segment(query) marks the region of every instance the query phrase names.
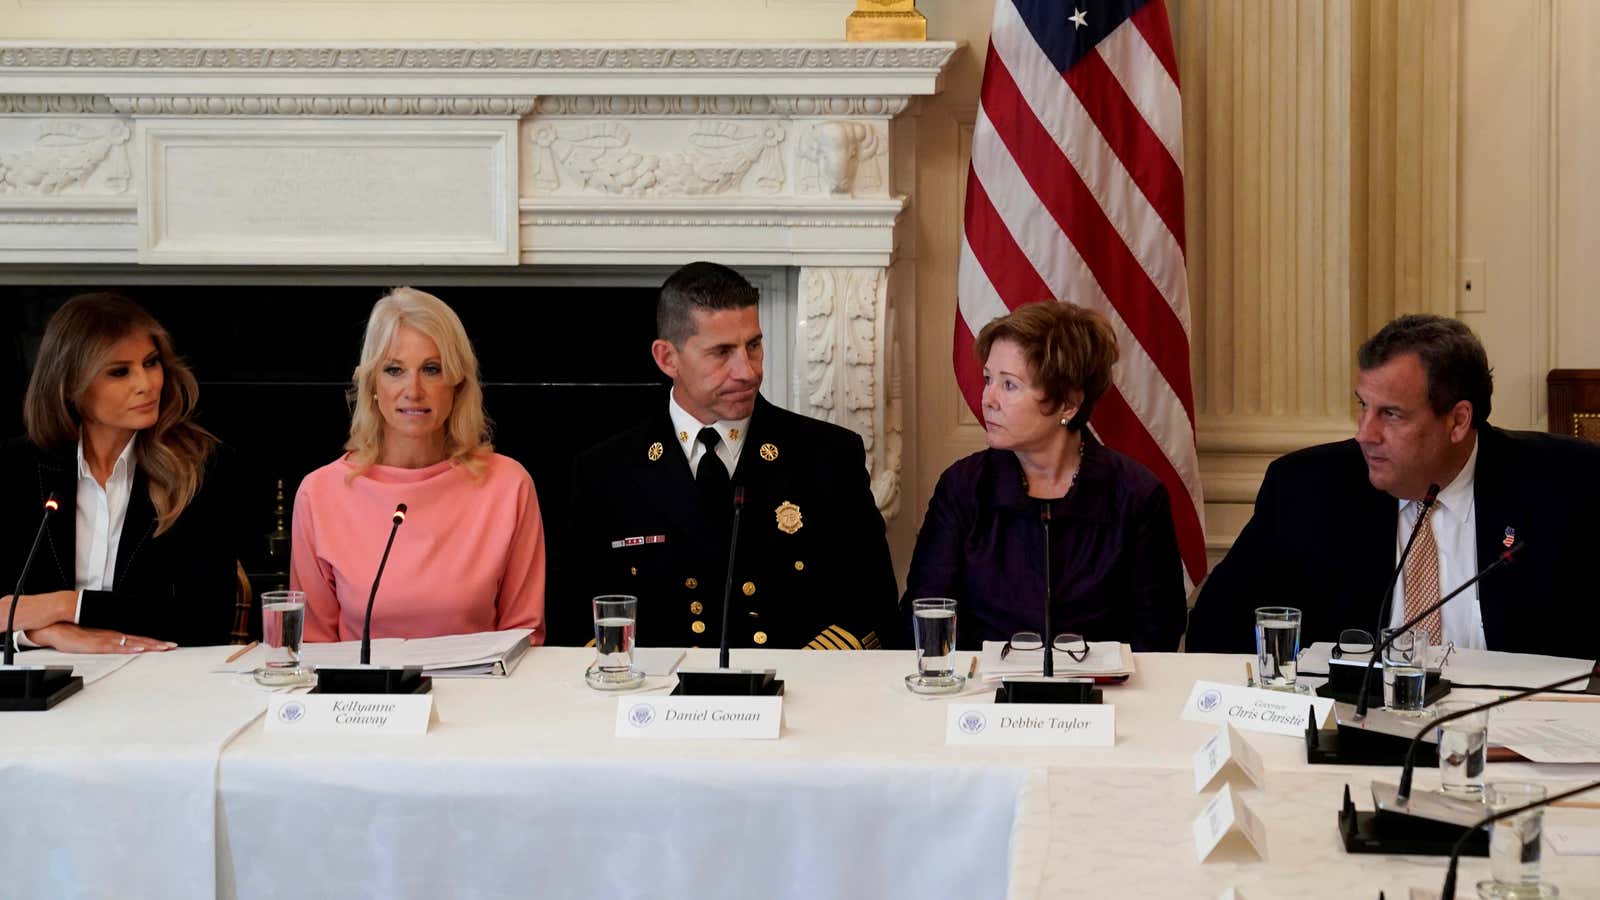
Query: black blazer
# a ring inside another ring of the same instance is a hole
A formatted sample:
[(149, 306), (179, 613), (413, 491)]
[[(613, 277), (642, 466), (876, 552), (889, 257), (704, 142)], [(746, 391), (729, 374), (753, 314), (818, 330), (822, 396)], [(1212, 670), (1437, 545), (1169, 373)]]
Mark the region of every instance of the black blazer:
[[(895, 616), (897, 588), (882, 519), (871, 494), (862, 438), (847, 429), (787, 411), (758, 398), (733, 479), (745, 489), (730, 615), (731, 647), (871, 649)], [(728, 548), (707, 519), (695, 482), (677, 440), (662, 396), (657, 414), (581, 455), (575, 464), (564, 588), (547, 610), (553, 642), (583, 643), (592, 636), (591, 597), (605, 593), (635, 594), (639, 599), (638, 642), (643, 646), (718, 646)]]
[[(78, 624), (193, 646), (229, 643), (235, 607), (238, 550), (226, 476), (214, 459), (200, 490), (170, 530), (155, 536), (156, 520), (145, 473), (136, 470), (125, 520), (118, 542), (112, 590), (84, 591)], [(28, 594), (75, 589), (75, 567), (77, 458), (75, 446), (60, 452), (44, 452), (23, 438), (0, 445), (0, 592), (10, 593), (24, 563), (49, 493), (55, 491), (61, 506), (53, 516), (23, 591)]]
[[(1281, 604), (1303, 609), (1302, 642), (1334, 641), (1342, 628), (1372, 629), (1396, 562), (1397, 499), (1371, 486), (1358, 444), (1351, 440), (1313, 447), (1284, 456), (1269, 466), (1251, 518), (1230, 551), (1206, 579), (1189, 621), (1187, 650), (1199, 652), (1252, 652), (1254, 608)], [(1488, 565), (1502, 550), (1507, 527), (1527, 544), (1516, 560), (1479, 581), (1478, 591), (1486, 642), (1489, 649), (1594, 659), (1600, 652), (1600, 608), (1591, 589), (1600, 565), (1600, 446), (1542, 433), (1507, 431), (1488, 426), (1479, 429), (1474, 494), (1479, 567)]]

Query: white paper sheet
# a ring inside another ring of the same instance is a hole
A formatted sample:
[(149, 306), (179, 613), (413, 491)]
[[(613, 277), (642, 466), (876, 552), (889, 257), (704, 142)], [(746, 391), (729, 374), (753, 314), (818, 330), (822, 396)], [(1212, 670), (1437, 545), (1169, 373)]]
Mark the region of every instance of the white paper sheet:
[[(371, 642), (371, 661), (376, 666), (421, 666), (431, 675), (499, 675), (493, 664), (507, 656), (519, 641), (525, 643), (531, 631), (527, 629), (410, 639), (394, 638), (376, 639)], [(359, 659), (360, 641), (302, 644), (300, 655), (302, 661), (313, 668), (357, 665)], [(264, 645), (259, 645), (232, 663), (221, 665), (213, 671), (230, 673), (249, 672), (264, 664), (268, 650)]]
[[(1056, 676), (1112, 676), (1133, 674), (1134, 668), (1131, 646), (1116, 642), (1089, 642), (1089, 655), (1081, 662), (1073, 661), (1068, 655), (1057, 649), (1054, 654), (1054, 671)], [(993, 682), (1005, 677), (1042, 674), (1043, 650), (1022, 651), (1014, 650), (1001, 659), (1004, 642), (984, 641), (980, 664), (982, 680)]]
[(1580, 721), (1533, 720), (1498, 722), (1491, 719), (1490, 733), (1493, 744), (1507, 747), (1530, 761), (1538, 763), (1600, 763), (1600, 727)]

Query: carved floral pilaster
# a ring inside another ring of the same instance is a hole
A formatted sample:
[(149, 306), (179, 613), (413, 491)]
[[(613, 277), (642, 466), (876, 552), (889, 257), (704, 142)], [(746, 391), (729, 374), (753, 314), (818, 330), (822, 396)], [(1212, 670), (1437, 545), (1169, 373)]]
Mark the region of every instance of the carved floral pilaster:
[(893, 333), (888, 272), (882, 268), (839, 268), (805, 267), (799, 274), (799, 345), (797, 355), (803, 375), (799, 410), (812, 416), (850, 428), (863, 437), (874, 500), (886, 519), (894, 517), (899, 509), (903, 430), (897, 342)]

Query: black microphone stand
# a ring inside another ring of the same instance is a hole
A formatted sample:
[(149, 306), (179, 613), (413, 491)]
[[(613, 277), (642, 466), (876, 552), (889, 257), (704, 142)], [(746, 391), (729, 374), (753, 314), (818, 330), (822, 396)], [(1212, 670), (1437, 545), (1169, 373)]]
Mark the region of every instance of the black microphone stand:
[(776, 678), (776, 670), (734, 670), (730, 668), (730, 610), (732, 602), (737, 543), (744, 500), (744, 486), (736, 483), (733, 487), (733, 510), (726, 576), (722, 601), (718, 669), (709, 671), (699, 670), (679, 670), (677, 685), (671, 693), (682, 696), (770, 696), (784, 694), (784, 682)]
[(84, 679), (72, 675), (72, 666), (15, 667), (15, 616), (30, 571), (52, 515), (59, 507), (57, 495), (51, 491), (43, 505), (43, 513), (29, 552), (19, 575), (8, 612), (4, 635), (3, 669), (0, 669), (0, 710), (46, 710), (82, 689)]
[(1397, 801), (1403, 805), (1409, 800), (1414, 770), (1413, 756), (1417, 746), (1423, 736), (1440, 725), (1542, 693), (1551, 692), (1593, 677), (1600, 677), (1600, 661), (1591, 671), (1550, 684), (1526, 690), (1434, 719), (1416, 733), (1407, 749), (1397, 793)]
[[(1339, 716), (1339, 704), (1335, 705), (1336, 728), (1324, 732), (1319, 729), (1314, 713), (1310, 718), (1305, 733), (1308, 763), (1344, 765), (1397, 765), (1402, 752), (1400, 744), (1409, 732), (1398, 732), (1368, 725), (1364, 701), (1367, 692), (1364, 686), (1353, 716), (1348, 722)], [(1402, 634), (1502, 565), (1508, 564), (1525, 546), (1525, 542), (1519, 540), (1473, 577), (1439, 600), (1424, 609), (1393, 631), (1389, 639), (1375, 644), (1366, 671), (1369, 677), (1374, 664), (1397, 635)]]
[[(1416, 522), (1403, 549), (1382, 599), (1376, 625), (1372, 633), (1374, 640), (1374, 649), (1368, 665), (1363, 672), (1361, 685), (1357, 695), (1358, 712), (1357, 718), (1365, 717), (1367, 706), (1367, 693), (1370, 688), (1372, 661), (1378, 659), (1377, 643), (1383, 632), (1384, 624), (1390, 620), (1394, 591), (1415, 543), (1440, 493), (1440, 486), (1435, 483), (1429, 485)], [(1333, 681), (1333, 672), (1330, 664), (1329, 678)]]
[(1451, 852), (1444, 883), (1440, 894), (1441, 900), (1454, 900), (1459, 858), (1463, 848), (1468, 839), (1485, 827), (1503, 819), (1566, 799), (1600, 787), (1600, 780), (1568, 790), (1535, 802), (1497, 812), (1482, 819), (1460, 837)]
[(1441, 608), (1451, 600), (1498, 568), (1509, 563), (1525, 546), (1525, 542), (1519, 540), (1500, 554), (1495, 560), (1470, 579), (1393, 630), (1388, 639), (1375, 643), (1372, 653), (1365, 670), (1354, 716), (1358, 721), (1366, 717), (1371, 674), (1383, 651), (1389, 648), (1397, 637), (1407, 632), (1416, 625)]
[(391, 530), (375, 576), (366, 607), (358, 667), (344, 668), (318, 668), (317, 673), (317, 685), (311, 692), (329, 694), (422, 694), (431, 692), (431, 678), (423, 675), (421, 666), (389, 667), (375, 667), (371, 665), (371, 620), (377, 591), (399, 527), (406, 520), (407, 504), (400, 503), (393, 514)]
[(1043, 531), (1044, 587), (1042, 680), (1004, 679), (996, 692), (996, 703), (1063, 703), (1096, 704), (1102, 702), (1103, 692), (1093, 686), (1093, 680), (1055, 680), (1053, 663), (1052, 596), (1050, 523), (1053, 517), (1050, 500), (1040, 500), (1040, 519)]

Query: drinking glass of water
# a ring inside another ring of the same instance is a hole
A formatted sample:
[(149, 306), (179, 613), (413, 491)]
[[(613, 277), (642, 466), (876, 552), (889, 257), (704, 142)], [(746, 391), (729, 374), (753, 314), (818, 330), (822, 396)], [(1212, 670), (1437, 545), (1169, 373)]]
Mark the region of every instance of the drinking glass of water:
[[(1492, 880), (1478, 882), (1478, 896), (1486, 898), (1536, 898), (1558, 896), (1555, 887), (1541, 882), (1542, 819), (1543, 806), (1493, 823), (1490, 827), (1490, 865)], [(1493, 782), (1486, 787), (1486, 801), (1492, 811), (1502, 811), (1541, 801), (1547, 796), (1544, 785), (1522, 782)]]
[(913, 627), (918, 669), (917, 673), (905, 677), (906, 686), (914, 692), (928, 694), (952, 693), (960, 690), (966, 681), (965, 676), (956, 672), (953, 656), (957, 632), (956, 600), (946, 598), (922, 598), (913, 601)]
[(266, 649), (266, 661), (253, 672), (254, 680), (261, 685), (276, 687), (306, 684), (314, 680), (314, 673), (302, 664), (300, 657), (306, 603), (304, 591), (282, 590), (262, 593), (263, 643)]
[(1296, 664), (1300, 646), (1301, 610), (1287, 607), (1264, 607), (1255, 610), (1255, 632), (1257, 655), (1257, 681), (1259, 687), (1276, 690), (1295, 691), (1297, 676)]
[[(1437, 726), (1438, 747), (1442, 791), (1473, 800), (1482, 800), (1486, 760), (1489, 714), (1487, 710), (1481, 710)], [(1464, 711), (1477, 705), (1467, 701), (1447, 701), (1435, 705), (1434, 712), (1438, 718)]]
[(1392, 634), (1393, 640), (1383, 652), (1382, 661), (1384, 684), (1384, 705), (1390, 711), (1403, 716), (1420, 717), (1424, 712), (1426, 679), (1424, 664), (1427, 648), (1426, 641), (1414, 630), (1400, 632), (1396, 629), (1383, 629), (1380, 635), (1380, 643), (1389, 642)]
[(597, 656), (593, 664), (585, 672), (586, 683), (592, 688), (599, 690), (622, 690), (636, 687), (643, 683), (644, 673), (633, 666), (633, 656), (637, 615), (637, 598), (630, 595), (601, 595), (592, 600), (595, 641)]

